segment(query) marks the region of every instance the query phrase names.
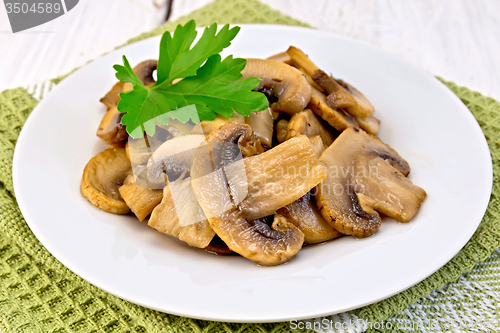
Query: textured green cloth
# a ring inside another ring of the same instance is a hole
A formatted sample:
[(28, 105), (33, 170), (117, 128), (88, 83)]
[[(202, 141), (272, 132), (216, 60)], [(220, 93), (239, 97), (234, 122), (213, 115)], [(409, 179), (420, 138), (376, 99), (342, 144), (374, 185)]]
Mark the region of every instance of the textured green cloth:
[[(290, 332), (290, 323), (260, 324), (230, 324), (195, 320), (157, 312), (124, 301), (94, 287), (74, 274), (52, 257), (34, 236), (25, 222), (16, 203), (12, 184), (11, 171), (14, 146), (22, 125), (37, 102), (24, 88), (18, 88), (0, 93), (0, 329), (4, 332), (215, 332)], [(443, 82), (466, 104), (481, 126), (488, 140), (494, 167), (493, 194), (486, 214), (477, 232), (462, 250), (446, 265), (430, 277), (413, 287), (384, 301), (348, 313), (328, 317), (340, 323), (358, 319), (373, 321), (385, 320), (393, 323), (413, 321), (417, 318), (444, 318), (448, 303), (459, 308), (455, 313), (465, 313), (459, 297), (446, 297), (451, 292), (460, 288), (462, 296), (468, 291), (476, 294), (486, 287), (487, 292), (477, 300), (469, 297), (467, 305), (487, 301), (486, 308), (491, 310), (494, 318), (498, 319), (499, 285), (500, 279), (496, 270), (500, 267), (499, 255), (490, 256), (486, 262), (482, 263), (500, 244), (499, 188), (500, 162), (500, 103), (452, 83)], [(192, 18), (196, 19), (198, 25), (207, 25), (213, 22), (224, 23), (274, 23), (306, 26), (305, 24), (281, 14), (254, 0), (219, 0), (186, 16), (140, 36), (133, 41), (160, 33)], [(353, 326), (353, 331), (361, 331), (370, 327), (363, 325)], [(429, 303), (442, 302), (436, 307), (426, 307)], [(480, 313), (473, 308), (471, 314)], [(461, 274), (472, 269), (471, 274)], [(440, 291), (432, 291), (444, 286)]]

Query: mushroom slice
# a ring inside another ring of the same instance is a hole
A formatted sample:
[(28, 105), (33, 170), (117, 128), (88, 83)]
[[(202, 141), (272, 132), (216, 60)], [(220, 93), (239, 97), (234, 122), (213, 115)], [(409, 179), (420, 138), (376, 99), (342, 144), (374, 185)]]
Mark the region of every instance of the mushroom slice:
[(331, 108), (338, 109), (342, 108), (355, 117), (360, 117), (365, 114), (358, 114), (351, 112), (351, 108), (356, 107), (357, 103), (355, 98), (344, 88), (339, 84), (330, 76), (323, 71), (319, 69), (313, 74), (312, 78), (323, 90), (327, 95), (327, 103)]
[(245, 123), (250, 125), (255, 136), (259, 139), (261, 143), (268, 147), (272, 147), (273, 127), (273, 115), (270, 108), (259, 112), (252, 112), (249, 117), (245, 117)]
[(140, 63), (133, 68), (134, 73), (136, 74), (143, 84), (147, 85), (155, 82), (155, 80), (153, 76), (153, 72), (157, 69), (157, 64), (158, 64), (157, 60), (145, 60)]
[(166, 177), (168, 174), (173, 175), (180, 175), (182, 177), (188, 173), (196, 150), (205, 140), (204, 135), (199, 135), (193, 134), (191, 135), (181, 136), (173, 138), (165, 142), (158, 147), (151, 156), (148, 161), (147, 166), (146, 180), (150, 184), (150, 188), (163, 188), (166, 182)]
[(210, 243), (215, 234), (208, 222), (192, 191), (190, 178), (179, 180), (169, 183), (169, 185), (164, 187), (163, 192), (163, 197), (160, 204), (154, 209), (148, 222), (148, 225), (160, 232), (177, 238), (187, 243), (191, 246), (201, 248), (206, 248)]
[(245, 123), (245, 117), (235, 112), (232, 118), (227, 118), (217, 114), (216, 118), (212, 121), (201, 121), (199, 126), (195, 126), (190, 134), (203, 134), (207, 135), (217, 130), (224, 125), (230, 122)]
[(127, 156), (132, 164), (133, 165), (139, 165), (147, 163), (149, 159), (152, 154), (160, 145), (162, 142), (155, 137), (148, 136), (147, 142), (144, 138), (134, 139), (131, 137), (128, 138), (125, 148), (127, 153)]
[(191, 134), (195, 134), (193, 133), (192, 133), (196, 126), (193, 125), (188, 122), (187, 123), (183, 123), (176, 119), (170, 119), (168, 124), (167, 125), (161, 124), (157, 124), (157, 126), (167, 131), (171, 136), (176, 137), (183, 136)]
[[(338, 82), (315, 65), (303, 51), (295, 47), (291, 46), (287, 51), (293, 60), (306, 74), (311, 76), (314, 82), (323, 89), (328, 96), (327, 102), (330, 107), (334, 109), (342, 108), (355, 117), (366, 118), (370, 116), (374, 113), (374, 108), (364, 96), (356, 89), (350, 85), (348, 88), (342, 86), (343, 81)], [(352, 92), (348, 89), (353, 88)]]
[(380, 127), (380, 120), (376, 118), (373, 116), (366, 118), (355, 118), (356, 121), (362, 129), (366, 131), (369, 134), (373, 135), (377, 135)]
[(353, 117), (340, 110), (330, 108), (326, 103), (326, 96), (321, 92), (313, 88), (309, 106), (314, 112), (324, 120), (338, 131), (341, 132), (348, 128), (359, 128), (358, 124)]
[[(374, 107), (364, 95), (360, 91), (350, 84), (340, 79), (334, 79), (335, 81), (350, 93), (355, 99), (357, 103), (356, 111), (350, 110), (354, 113), (361, 114), (358, 118), (367, 118), (371, 116), (375, 111)], [(361, 115), (369, 115), (365, 117)]]
[(309, 137), (310, 144), (311, 142), (312, 147), (315, 152), (317, 157), (320, 158), (321, 155), (326, 148), (324, 144), (322, 139), (321, 139), (320, 135), (315, 135), (317, 136)]
[(362, 172), (355, 175), (353, 181), (362, 191), (357, 194), (361, 207), (368, 207), (395, 219), (400, 222), (409, 222), (417, 212), (426, 196), (426, 192), (421, 188), (415, 185), (407, 178), (388, 163), (388, 161), (381, 158), (377, 158), (371, 160), (362, 162), (363, 165), (367, 165), (368, 170), (375, 170), (376, 175), (365, 174)]
[(123, 92), (124, 84), (124, 82), (118, 81), (112, 88), (104, 97), (100, 99), (100, 103), (101, 102), (106, 105), (108, 110), (112, 109), (116, 107), (120, 99), (119, 93)]
[(408, 163), (403, 159), (391, 148), (376, 137), (370, 135), (361, 130), (347, 129), (322, 154), (320, 160), (326, 166), (328, 178), (319, 185), (316, 197), (317, 204), (323, 216), (334, 228), (343, 233), (359, 237), (366, 237), (372, 235), (380, 226), (381, 220), (379, 211), (402, 222), (408, 222), (418, 210), (426, 194), (424, 190), (413, 184), (406, 176), (410, 170)]
[(97, 130), (96, 135), (108, 144), (113, 145), (121, 144), (128, 136), (125, 126), (121, 122), (121, 118), (123, 117), (123, 113), (119, 112), (116, 107), (106, 112), (102, 119), (100, 124)]
[(230, 188), (238, 193), (238, 199), (244, 196), (237, 189), (244, 189), (247, 194), (238, 205), (244, 216), (250, 219), (256, 219), (273, 214), (280, 208), (300, 198), (326, 178), (324, 168), (320, 163), (308, 138), (302, 135), (288, 140), (261, 154), (246, 158), (241, 161), (225, 166), (225, 174)]
[[(215, 144), (210, 150), (218, 150), (218, 152), (222, 152), (226, 151), (234, 154), (241, 152), (244, 157), (248, 157), (262, 153), (264, 151), (259, 140), (254, 134), (250, 126), (245, 124), (234, 122), (229, 122), (221, 127), (206, 138), (206, 140), (210, 145), (210, 142), (214, 142), (231, 143), (226, 145), (225, 144), (219, 145)], [(211, 152), (211, 156), (215, 156), (218, 158), (212, 161), (216, 167), (222, 165), (227, 162), (226, 159), (233, 156), (221, 156)]]
[(292, 116), (288, 124), (287, 129), (286, 140), (299, 135), (305, 135), (308, 137), (319, 135), (323, 141), (324, 145), (328, 147), (334, 141), (334, 137), (332, 133), (328, 131), (314, 113), (309, 109), (307, 109)]
[(257, 77), (262, 80), (256, 90), (261, 91), (278, 99), (277, 101), (271, 104), (272, 111), (281, 111), (293, 114), (301, 111), (308, 105), (311, 95), (311, 87), (303, 74), (297, 69), (284, 63), (272, 60), (256, 59), (247, 59), (247, 63), (242, 72), (244, 78), (251, 77)]
[(236, 255), (236, 253), (228, 248), (226, 244), (216, 235), (215, 235), (210, 243), (204, 250), (210, 253), (217, 255)]
[(322, 242), (336, 238), (341, 236), (342, 234), (331, 226), (322, 216), (316, 207), (309, 198), (310, 194), (307, 194), (288, 205), (278, 210), (278, 213), (284, 216), (290, 222), (299, 228), (304, 234), (304, 242), (308, 244), (313, 244)]
[(276, 125), (276, 137), (278, 142), (280, 143), (284, 142), (287, 134), (287, 129), (289, 121), (285, 119), (281, 119)]
[(152, 190), (141, 187), (136, 184), (134, 174), (129, 174), (125, 180), (123, 185), (119, 188), (119, 193), (127, 205), (140, 221), (144, 220), (162, 200), (162, 190)]
[(131, 166), (126, 156), (125, 149), (121, 148), (109, 148), (93, 157), (87, 164), (84, 169), (80, 189), (82, 196), (98, 208), (105, 211), (116, 214), (126, 214), (130, 210), (120, 195), (119, 188), (123, 183), (128, 174), (131, 172)]
[(354, 97), (332, 78), (329, 76), (316, 65), (310, 59), (303, 51), (291, 45), (287, 51), (286, 51), (293, 61), (300, 69), (303, 72), (308, 76), (328, 95), (332, 94), (337, 97), (338, 106), (333, 106), (333, 108), (337, 108), (352, 107), (356, 105), (356, 101)]
[[(251, 167), (245, 162), (261, 156), (269, 156), (263, 159), (272, 165), (285, 164), (290, 158), (294, 160), (293, 156), (278, 156), (285, 151), (280, 151), (276, 159), (272, 152), (282, 144), (264, 153), (242, 159), (241, 154), (246, 156), (257, 151), (247, 147), (253, 145), (254, 137), (251, 129), (247, 124), (229, 123), (207, 137), (208, 145), (200, 147), (195, 156), (191, 170), (193, 191), (208, 219), (210, 225), (216, 233), (228, 246), (232, 250), (253, 261), (263, 265), (275, 265), (288, 261), (301, 248), (303, 241), (303, 233), (296, 227), (279, 214), (275, 215), (271, 229), (265, 221), (250, 217), (246, 217), (244, 209), (240, 209), (240, 204), (244, 202), (247, 196), (252, 197), (253, 186), (265, 187), (266, 184), (252, 182), (252, 175), (248, 176), (249, 182), (239, 180), (247, 179), (247, 173)], [(262, 160), (253, 160), (254, 168), (262, 168), (267, 164), (262, 164)], [(304, 183), (309, 183), (302, 178), (298, 182), (302, 188)], [(309, 155), (315, 155), (310, 145), (305, 148), (310, 150)], [(292, 177), (286, 175), (282, 177), (293, 182)], [(276, 194), (270, 198), (277, 199), (281, 194)], [(285, 171), (287, 166), (282, 166)], [(275, 176), (270, 174), (271, 179)]]
[(304, 233), (280, 214), (274, 214), (271, 227), (266, 223), (266, 219), (248, 220), (237, 209), (233, 209), (223, 213), (221, 217), (210, 219), (212, 227), (220, 238), (224, 240), (228, 247), (233, 251), (261, 265), (267, 266), (278, 265), (289, 261), (302, 247), (304, 240)]

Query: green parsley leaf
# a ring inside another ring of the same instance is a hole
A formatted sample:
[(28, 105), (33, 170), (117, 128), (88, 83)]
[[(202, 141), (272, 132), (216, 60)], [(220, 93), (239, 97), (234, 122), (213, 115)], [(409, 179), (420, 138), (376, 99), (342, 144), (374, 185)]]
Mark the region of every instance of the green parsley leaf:
[[(151, 136), (155, 133), (155, 122), (167, 125), (170, 119), (177, 119), (181, 122), (207, 120), (214, 120), (217, 114), (227, 117), (232, 117), (234, 111), (247, 117), (251, 112), (262, 111), (268, 107), (268, 101), (264, 94), (252, 91), (261, 81), (257, 78), (242, 78), (241, 72), (246, 64), (246, 60), (229, 56), (222, 60), (219, 52), (229, 45), (239, 31), (239, 26), (231, 29), (226, 25), (217, 33), (217, 24), (206, 28), (197, 43), (191, 47), (197, 34), (194, 21), (190, 21), (184, 26), (178, 25), (173, 36), (168, 32), (164, 33), (161, 40), (156, 83), (150, 87), (145, 87), (134, 72), (125, 56), (123, 58), (124, 66), (115, 64), (116, 76), (120, 81), (131, 83), (133, 90), (120, 94), (121, 99), (118, 105), (118, 111), (125, 113), (121, 120), (130, 135), (134, 138), (141, 138), (144, 132)], [(182, 79), (173, 85), (175, 79)]]

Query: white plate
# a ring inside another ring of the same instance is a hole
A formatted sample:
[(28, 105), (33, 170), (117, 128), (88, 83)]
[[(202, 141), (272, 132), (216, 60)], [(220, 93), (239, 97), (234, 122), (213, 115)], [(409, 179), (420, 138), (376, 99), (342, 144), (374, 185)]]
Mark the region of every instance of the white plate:
[(469, 111), (453, 93), (432, 76), (369, 45), (320, 31), (294, 27), (267, 25), (244, 25), (233, 44), (225, 53), (243, 57), (264, 57), (283, 51), (291, 44), (300, 47), (324, 70), (350, 82), (364, 93), (376, 108), (376, 115), (382, 122), (380, 137), (398, 151), (412, 165), (410, 179), (427, 191), (428, 197), (412, 223), (402, 224), (386, 218), (375, 236), (360, 240), (349, 237), (303, 249), (290, 263), (275, 267), (260, 267), (242, 257), (220, 257), (192, 248), (174, 239), (159, 233), (133, 218), (109, 214), (94, 207), (80, 195), (79, 188), (82, 171), (89, 159), (106, 147), (94, 134), (104, 112), (99, 100), (115, 81), (112, 65), (120, 62), (124, 53), (132, 65), (148, 58), (157, 58), (160, 37), (156, 37), (133, 44), (100, 58), (72, 74), (60, 84), (36, 107), (23, 128), (16, 148), (14, 160), (14, 182), (17, 199), (27, 223), (44, 246), (69, 269), (96, 286), (119, 297), (150, 308), (174, 314), (203, 319), (242, 322), (265, 322), (309, 318), (350, 310), (387, 298), (423, 280), (444, 265), (463, 247), (476, 229), (486, 209), (492, 186), (492, 166), (488, 148), (479, 126)]

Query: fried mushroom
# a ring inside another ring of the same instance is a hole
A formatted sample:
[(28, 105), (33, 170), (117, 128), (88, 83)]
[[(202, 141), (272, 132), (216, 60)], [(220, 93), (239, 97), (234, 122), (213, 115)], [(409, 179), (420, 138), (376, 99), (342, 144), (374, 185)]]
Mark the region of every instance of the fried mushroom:
[(259, 140), (262, 144), (269, 148), (272, 147), (273, 127), (273, 116), (272, 112), (270, 108), (259, 112), (252, 112), (249, 117), (245, 117), (245, 123), (249, 125), (252, 129), (254, 134)]
[(277, 101), (271, 104), (272, 111), (280, 111), (292, 114), (302, 111), (308, 105), (311, 95), (311, 87), (302, 73), (297, 69), (279, 61), (259, 59), (247, 59), (247, 63), (242, 72), (244, 78), (251, 77), (257, 77), (262, 80), (256, 90), (265, 93), (270, 96), (277, 98)]
[(155, 80), (153, 76), (154, 71), (157, 69), (157, 64), (158, 64), (157, 60), (145, 60), (140, 63), (133, 68), (135, 74), (136, 74), (143, 84), (147, 85), (155, 82)]
[(340, 237), (342, 234), (331, 226), (322, 216), (315, 205), (311, 202), (309, 193), (290, 204), (278, 210), (278, 213), (282, 215), (290, 222), (299, 228), (304, 234), (304, 242), (307, 244), (314, 244)]
[(355, 119), (359, 126), (361, 128), (371, 135), (377, 135), (380, 128), (380, 120), (376, 118), (373, 116), (366, 118), (355, 118)]
[(327, 100), (328, 106), (333, 109), (343, 109), (354, 117), (366, 118), (371, 116), (375, 110), (369, 101), (356, 89), (350, 85), (345, 84), (342, 80), (337, 81), (315, 65), (303, 51), (295, 47), (291, 46), (287, 51), (287, 52), (295, 63), (306, 73), (310, 76), (317, 85), (328, 95)]
[[(290, 260), (302, 247), (304, 236), (300, 230), (282, 216), (274, 213), (272, 227), (257, 218), (247, 218), (239, 207), (242, 198), (239, 196), (238, 185), (229, 181), (226, 172), (228, 165), (234, 166), (238, 163), (242, 163), (251, 157), (242, 160), (242, 156), (250, 156), (259, 151), (247, 147), (256, 147), (254, 136), (249, 125), (235, 123), (228, 123), (207, 137), (208, 146), (201, 146), (196, 153), (191, 170), (193, 191), (205, 213), (212, 228), (231, 250), (261, 265), (276, 265)], [(258, 157), (276, 149), (274, 148), (264, 153), (252, 157)], [(250, 180), (249, 184), (253, 184)]]
[(326, 168), (328, 176), (318, 187), (316, 198), (318, 208), (327, 222), (340, 232), (358, 237), (366, 237), (371, 235), (381, 226), (381, 218), (378, 212), (383, 213), (401, 222), (408, 222), (415, 215), (426, 195), (425, 191), (411, 182), (406, 176), (410, 171), (408, 163), (395, 151), (376, 137), (370, 135), (361, 130), (347, 129), (336, 139), (332, 145), (323, 152), (320, 159)]
[(193, 194), (191, 186), (191, 181), (188, 177), (187, 179), (179, 180), (169, 183), (163, 190), (163, 196), (159, 205), (155, 207), (148, 222), (148, 225), (160, 232), (178, 239), (185, 242), (191, 246), (199, 248), (206, 248), (210, 243), (214, 237), (215, 233), (209, 224), (201, 208)]
[(104, 115), (98, 128), (96, 134), (98, 137), (108, 144), (113, 146), (120, 145), (128, 136), (125, 126), (120, 122), (124, 114), (119, 111), (115, 108), (111, 109)]
[(163, 143), (151, 156), (145, 169), (148, 188), (163, 188), (163, 196), (160, 203), (152, 212), (148, 225), (160, 232), (177, 238), (193, 247), (204, 248), (209, 245), (215, 233), (211, 228), (203, 211), (194, 195), (189, 174), (193, 158), (199, 146), (205, 142), (204, 135), (191, 134), (184, 136), (175, 137)]
[(309, 137), (309, 140), (313, 149), (315, 152), (318, 159), (326, 148), (323, 141), (320, 136), (321, 135), (315, 135), (317, 136)]
[(135, 139), (129, 137), (126, 143), (125, 147), (128, 159), (129, 159), (133, 166), (147, 163), (149, 159), (155, 150), (160, 146), (162, 142), (155, 137), (152, 137), (148, 135), (146, 140), (145, 138)]
[(358, 114), (356, 118), (360, 118), (364, 119), (372, 116), (375, 111), (374, 107), (370, 102), (360, 91), (350, 84), (340, 79), (334, 79), (335, 81), (352, 95), (358, 104), (354, 107), (357, 109), (351, 113)]
[(282, 119), (278, 121), (275, 127), (276, 127), (276, 136), (278, 143), (281, 143), (285, 141), (287, 133), (287, 129), (289, 121), (285, 119)]
[(213, 132), (217, 130), (225, 124), (232, 122), (246, 123), (245, 117), (235, 112), (232, 118), (228, 118), (220, 115), (217, 115), (213, 121), (201, 121), (199, 125), (194, 127), (191, 134), (203, 134), (208, 135)]
[(359, 128), (359, 127), (355, 119), (341, 110), (331, 108), (327, 105), (326, 100), (326, 96), (321, 92), (313, 88), (310, 102), (309, 106), (313, 111), (330, 125), (338, 131), (341, 132), (348, 128)]
[(119, 192), (126, 204), (141, 222), (144, 220), (162, 200), (162, 190), (153, 190), (141, 187), (136, 184), (134, 174), (129, 174), (125, 180), (123, 185), (119, 188)]
[(106, 104), (107, 110), (111, 109), (116, 108), (116, 107), (120, 99), (119, 93), (123, 92), (124, 86), (124, 82), (118, 81), (112, 88), (104, 97), (100, 99), (100, 103), (101, 101), (105, 106)]
[(248, 219), (255, 219), (274, 214), (280, 208), (300, 198), (322, 181), (326, 176), (324, 169), (320, 163), (309, 139), (302, 135), (290, 139), (261, 154), (246, 158), (240, 161), (227, 165), (224, 169), (226, 178), (232, 192), (237, 193), (239, 200), (238, 207)]
[(204, 135), (199, 135), (194, 134), (190, 135), (175, 137), (163, 143), (156, 149), (147, 162), (147, 173), (146, 178), (151, 187), (151, 188), (157, 188), (158, 184), (162, 189), (166, 181), (168, 174), (173, 175), (177, 175), (182, 178), (189, 172), (193, 158), (197, 148), (205, 141)]
[(293, 137), (300, 135), (306, 135), (307, 137), (311, 137), (319, 135), (323, 141), (324, 144), (327, 148), (334, 140), (334, 136), (330, 130), (329, 132), (317, 117), (309, 108), (303, 111), (293, 115), (290, 120), (287, 127), (287, 133), (285, 139), (287, 140)]
[(129, 161), (123, 148), (110, 148), (99, 153), (90, 160), (84, 168), (80, 189), (82, 196), (99, 209), (116, 214), (125, 214), (129, 212), (129, 208), (119, 193), (119, 188), (124, 182), (127, 176), (131, 171), (131, 166)]

